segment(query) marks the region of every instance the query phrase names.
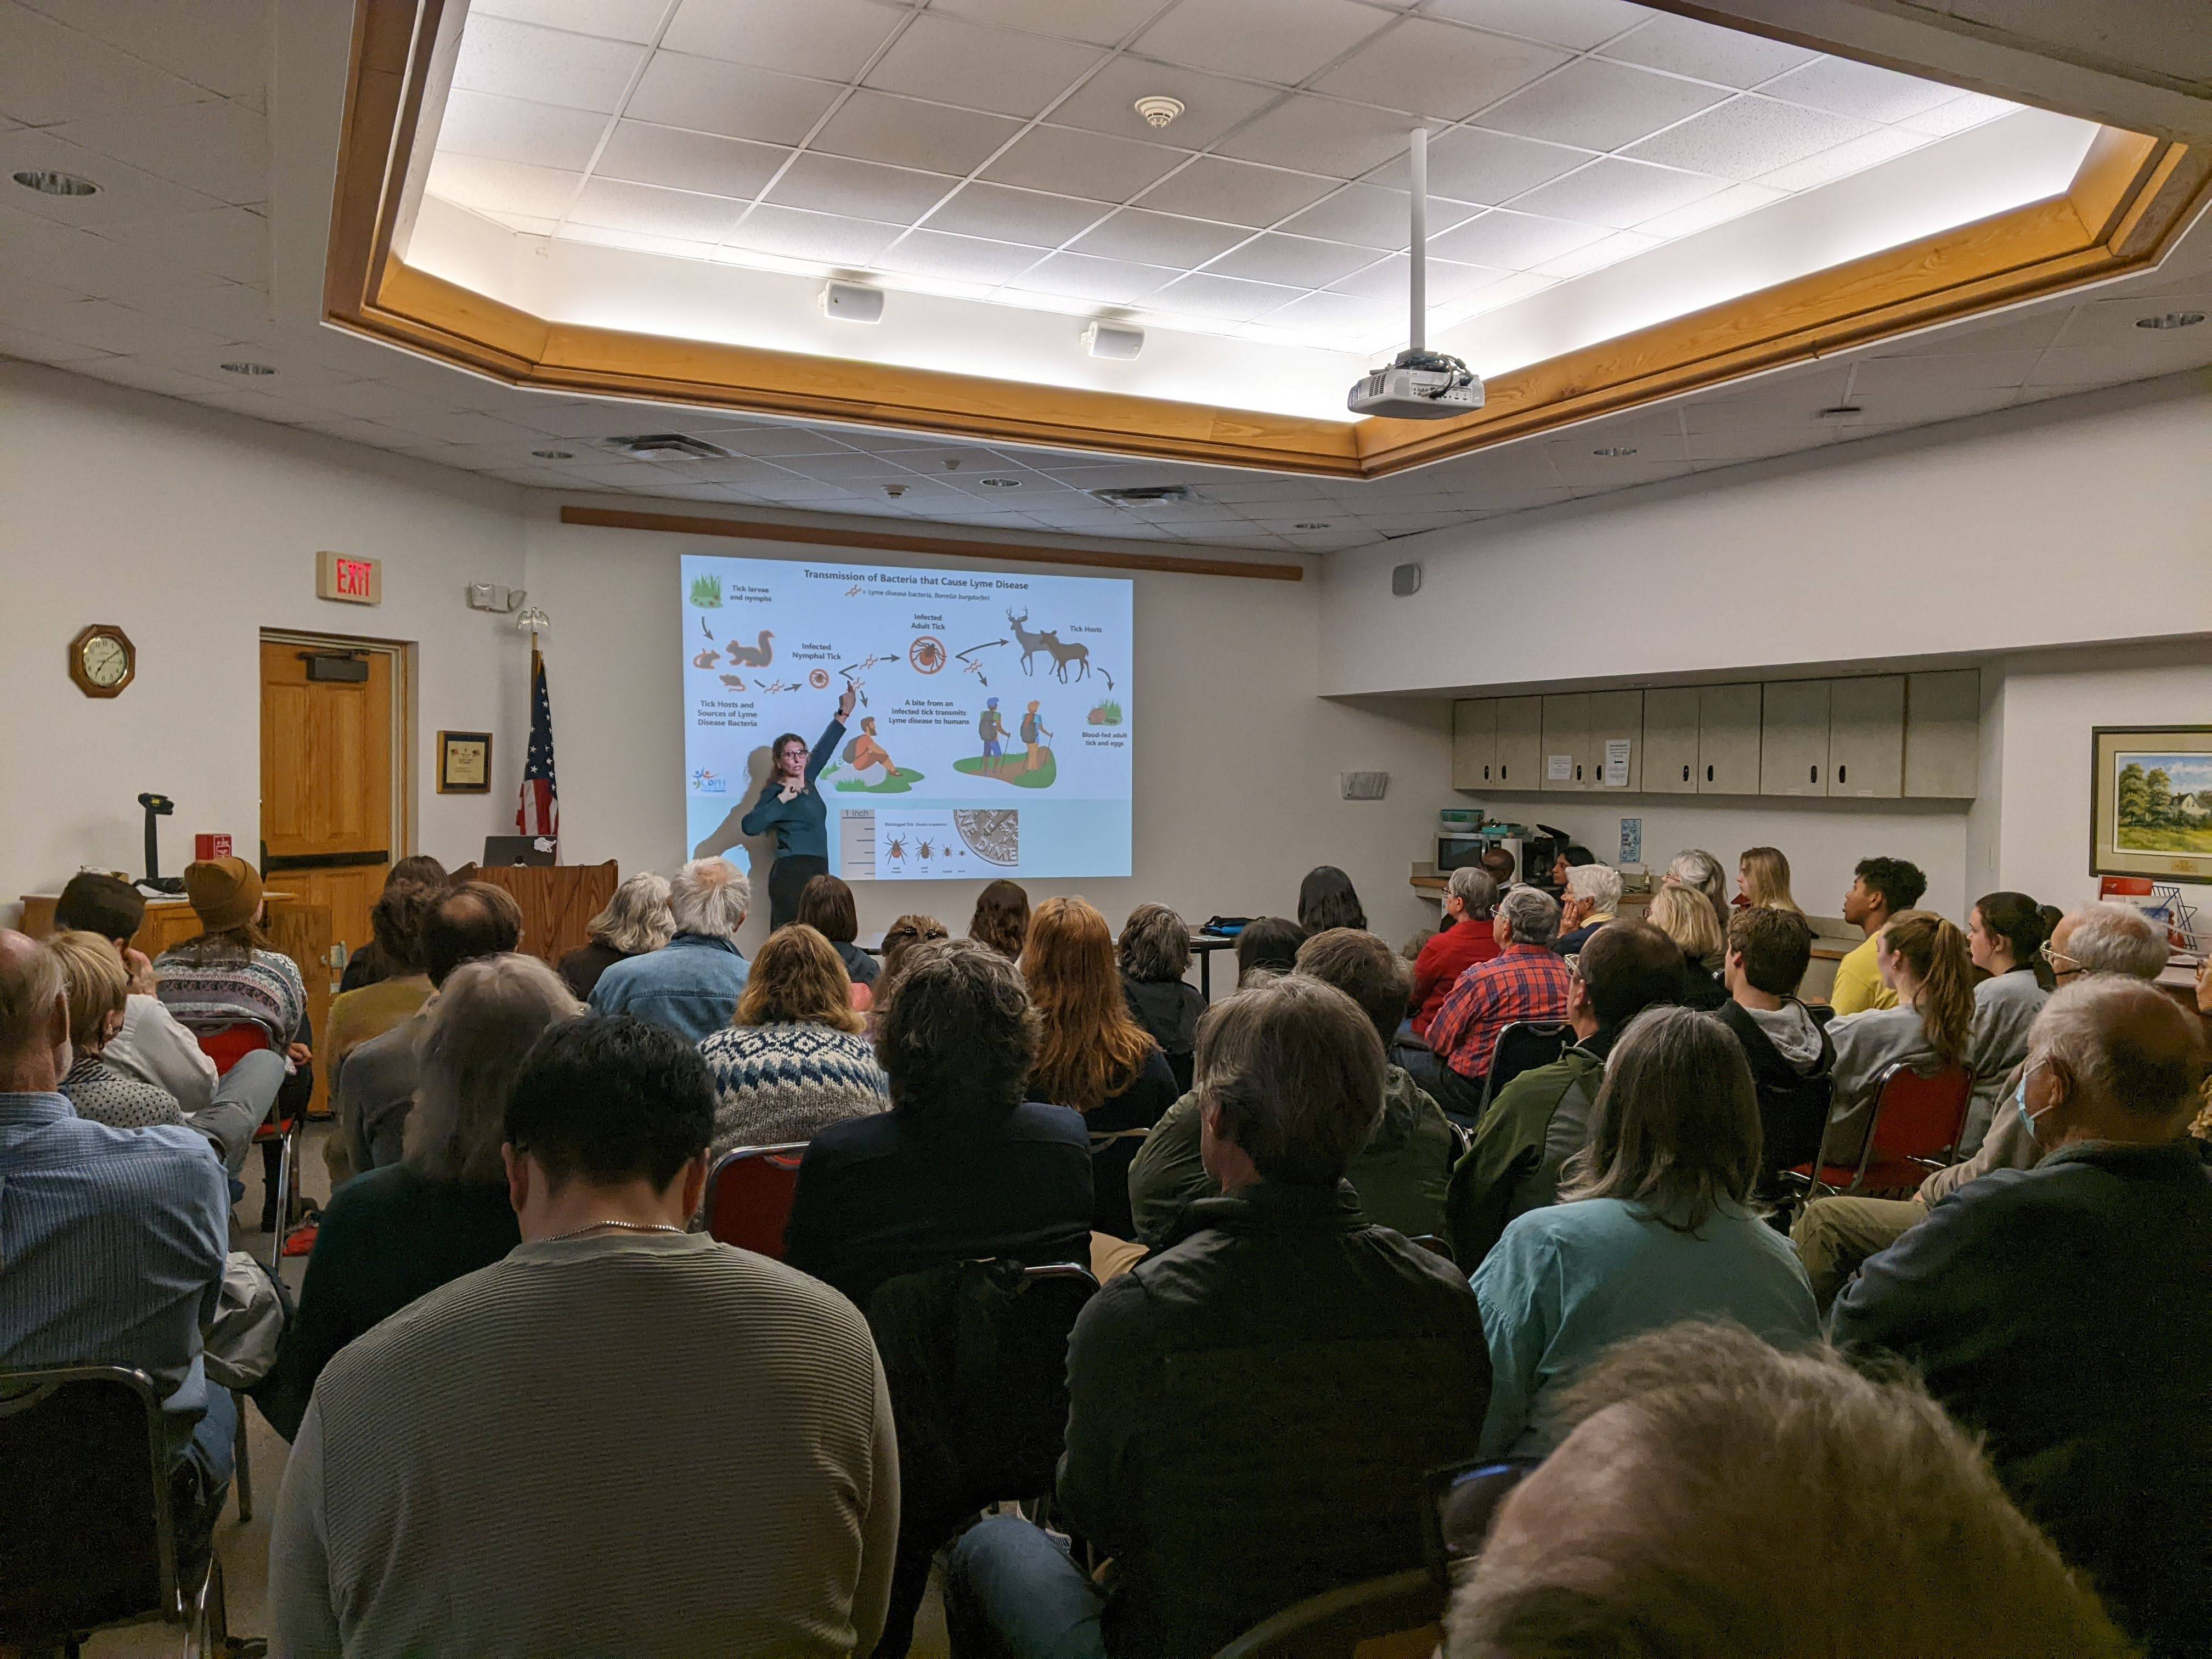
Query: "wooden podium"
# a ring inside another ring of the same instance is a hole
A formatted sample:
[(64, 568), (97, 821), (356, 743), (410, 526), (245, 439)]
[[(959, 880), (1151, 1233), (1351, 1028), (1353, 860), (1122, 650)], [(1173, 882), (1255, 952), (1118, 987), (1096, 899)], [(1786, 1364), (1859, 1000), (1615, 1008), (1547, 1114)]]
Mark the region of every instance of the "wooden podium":
[(588, 942), (587, 922), (611, 901), (620, 879), (617, 862), (611, 860), (600, 865), (582, 866), (469, 866), (455, 874), (453, 880), (481, 880), (503, 888), (514, 896), (522, 912), (524, 929), (520, 949), (556, 967), (562, 957)]

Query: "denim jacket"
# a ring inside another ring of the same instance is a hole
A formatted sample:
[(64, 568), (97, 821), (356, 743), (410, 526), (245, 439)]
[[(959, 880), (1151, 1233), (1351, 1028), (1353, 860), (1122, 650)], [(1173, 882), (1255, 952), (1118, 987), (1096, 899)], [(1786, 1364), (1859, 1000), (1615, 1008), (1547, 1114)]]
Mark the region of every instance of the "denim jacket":
[(661, 1025), (695, 1043), (731, 1023), (750, 971), (750, 964), (729, 939), (679, 933), (664, 948), (617, 962), (605, 970), (592, 989), (589, 1005), (596, 1014), (626, 1014)]

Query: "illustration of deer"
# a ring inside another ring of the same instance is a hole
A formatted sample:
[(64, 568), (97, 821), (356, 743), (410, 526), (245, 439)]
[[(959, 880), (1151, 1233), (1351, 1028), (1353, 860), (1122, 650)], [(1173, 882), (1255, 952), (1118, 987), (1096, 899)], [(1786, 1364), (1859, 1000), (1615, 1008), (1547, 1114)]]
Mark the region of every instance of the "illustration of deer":
[(726, 647), (730, 665), (734, 667), (748, 666), (760, 669), (770, 665), (774, 659), (773, 634), (765, 629), (759, 631), (757, 647), (746, 647), (732, 640)]
[[(1041, 643), (1054, 659), (1054, 675), (1062, 683), (1090, 676), (1092, 672), (1087, 645), (1079, 641), (1066, 642), (1060, 641), (1055, 631), (1048, 631), (1038, 636)], [(1100, 675), (1106, 679), (1109, 690), (1114, 687), (1110, 675), (1100, 669)], [(1068, 672), (1071, 663), (1080, 672), (1072, 677)]]
[(1030, 616), (1026, 611), (1018, 616), (1010, 608), (1006, 613), (1009, 624), (1022, 648), (1021, 665), (1024, 673), (1034, 672), (1030, 665), (1032, 655), (1048, 649), (1046, 641), (1052, 637), (1049, 634), (1030, 632), (1025, 627)]

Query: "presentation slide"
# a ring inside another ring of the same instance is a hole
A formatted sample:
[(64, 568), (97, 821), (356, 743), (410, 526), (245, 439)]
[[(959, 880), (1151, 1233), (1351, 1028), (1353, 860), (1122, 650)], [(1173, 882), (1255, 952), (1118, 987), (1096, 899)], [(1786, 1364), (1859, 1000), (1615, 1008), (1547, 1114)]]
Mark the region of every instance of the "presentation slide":
[(848, 684), (860, 699), (817, 782), (827, 808), (830, 869), (848, 880), (1127, 877), (1132, 872), (1133, 584), (1129, 579), (1036, 575), (687, 555), (681, 561), (688, 839), (696, 854), (733, 848), (766, 775), (765, 748), (787, 731), (815, 745)]

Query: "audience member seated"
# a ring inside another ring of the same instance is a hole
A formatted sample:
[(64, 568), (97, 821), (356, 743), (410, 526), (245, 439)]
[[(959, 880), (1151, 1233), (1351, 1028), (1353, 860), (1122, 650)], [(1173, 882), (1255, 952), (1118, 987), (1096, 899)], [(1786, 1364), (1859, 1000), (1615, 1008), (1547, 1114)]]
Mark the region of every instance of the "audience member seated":
[(1722, 974), (1725, 954), (1723, 924), (1703, 891), (1669, 872), (1654, 892), (1647, 919), (1678, 945), (1683, 1005), (1703, 1011), (1717, 1011), (1729, 1000)]
[(873, 988), (881, 969), (876, 958), (856, 944), (859, 928), (856, 900), (851, 887), (839, 878), (824, 873), (811, 878), (800, 894), (798, 921), (816, 929), (833, 947), (845, 969), (852, 992), (853, 1006), (864, 1011), (871, 1006)]
[(585, 1012), (555, 971), (533, 957), (502, 953), (465, 963), (452, 972), (423, 1019), (418, 1049), (419, 1073), (401, 1161), (362, 1174), (335, 1192), (324, 1212), (292, 1322), (283, 1334), (276, 1364), (254, 1394), (265, 1418), (288, 1439), (296, 1434), (318, 1376), (339, 1350), (395, 1312), (449, 1281), (501, 1260), (520, 1241), (500, 1153), (507, 1096), (528, 1051), (543, 1032)]
[(1512, 853), (1501, 847), (1493, 845), (1486, 848), (1480, 856), (1480, 866), (1492, 878), (1501, 895), (1521, 883), (1521, 878)]
[[(1450, 1124), (1435, 1102), (1401, 1066), (1389, 1062), (1386, 1045), (1382, 1116), (1346, 1175), (1366, 1219), (1413, 1238), (1442, 1232), (1445, 1193), (1456, 1144)], [(1178, 1100), (1147, 1137), (1128, 1173), (1128, 1194), (1138, 1237), (1153, 1249), (1164, 1248), (1188, 1202), (1219, 1194), (1201, 1156), (1200, 1099), (1194, 1091)], [(1298, 953), (1295, 972), (1343, 990), (1368, 1014), (1387, 1046), (1406, 1002), (1407, 965), (1376, 935), (1352, 929), (1333, 929), (1308, 939)]]
[(587, 922), (587, 943), (562, 956), (557, 970), (575, 996), (587, 1001), (605, 970), (615, 963), (658, 951), (668, 944), (675, 931), (667, 878), (647, 871), (623, 880), (605, 906)]
[(1892, 916), (1917, 906), (1927, 886), (1925, 877), (1917, 867), (1904, 860), (1881, 857), (1862, 860), (1856, 867), (1854, 884), (1843, 900), (1842, 920), (1863, 931), (1865, 941), (1848, 953), (1838, 964), (1830, 1000), (1838, 1018), (1875, 1009), (1896, 1008), (1896, 994), (1881, 976), (1877, 962), (1877, 937)]
[(1522, 884), (1501, 897), (1492, 923), (1500, 953), (1465, 970), (1429, 1026), (1429, 1042), (1438, 1062), (1433, 1078), (1420, 1078), (1446, 1111), (1472, 1120), (1480, 1111), (1484, 1082), (1498, 1034), (1516, 1022), (1560, 1022), (1567, 1018), (1571, 975), (1564, 960), (1551, 948), (1558, 927), (1559, 906), (1540, 890)]
[(2101, 975), (2057, 993), (2035, 1023), (2016, 1106), (2045, 1156), (2033, 1170), (1995, 1171), (1955, 1191), (1888, 1250), (1869, 1260), (1834, 1306), (1833, 1337), (1850, 1352), (1901, 1357), (1964, 1428), (1983, 1437), (1999, 1478), (2154, 1659), (2202, 1655), (2212, 1620), (2212, 1557), (2204, 1532), (2212, 1486), (2212, 1182), (2186, 1133), (2207, 1069), (2201, 1021), (2154, 987)]
[(1564, 1438), (1557, 1396), (1601, 1352), (1621, 1340), (1687, 1319), (1731, 1318), (1770, 1343), (1786, 1347), (1817, 1342), (1820, 1322), (1803, 1269), (1785, 1237), (1765, 1224), (1752, 1197), (1760, 1168), (1759, 1115), (1751, 1076), (1737, 1042), (1717, 1018), (1685, 1008), (1656, 1008), (1636, 1019), (1613, 1049), (1594, 1108), (1588, 1146), (1568, 1162), (1558, 1204), (1515, 1218), (1472, 1275), (1492, 1357), (1492, 1390), (1480, 1448), (1483, 1455), (1542, 1456)]
[(1204, 1159), (1224, 1195), (1189, 1205), (1172, 1246), (1103, 1288), (1079, 1317), (1068, 1353), (1070, 1411), (1057, 1499), (1070, 1524), (1111, 1565), (1102, 1589), (1043, 1531), (1013, 1516), (986, 1519), (955, 1544), (946, 1580), (947, 1624), (956, 1654), (1128, 1659), (1208, 1655), (1268, 1613), (1323, 1590), (1420, 1565), (1423, 1472), (1470, 1455), (1486, 1399), (1486, 1357), (1475, 1302), (1449, 1263), (1363, 1218), (1343, 1176), (1380, 1115), (1383, 1058), (1375, 1020), (1343, 994), (1299, 972), (1225, 999), (1202, 1020), (1196, 1059)]
[(1423, 946), (1415, 959), (1413, 990), (1409, 998), (1411, 1034), (1425, 1041), (1437, 1013), (1464, 971), (1477, 963), (1497, 957), (1500, 950), (1492, 926), (1499, 889), (1487, 872), (1476, 866), (1464, 866), (1449, 872), (1442, 912), (1446, 925)]
[(1161, 904), (1139, 904), (1129, 914), (1115, 944), (1123, 992), (1132, 1016), (1161, 1047), (1180, 1090), (1188, 1091), (1192, 1073), (1196, 1024), (1206, 1004), (1200, 992), (1185, 981), (1192, 958), (1189, 927), (1180, 914)]
[(428, 1294), (337, 1354), (319, 1380), (289, 1462), (270, 1545), (271, 1650), (281, 1654), (762, 1654), (836, 1656), (868, 1652), (884, 1624), (897, 1522), (896, 1450), (882, 1370), (866, 1323), (844, 1300), (782, 1265), (684, 1231), (705, 1187), (714, 1091), (697, 1051), (665, 1030), (631, 1018), (589, 1018), (561, 1024), (538, 1040), (514, 1082), (505, 1124), (508, 1193), (524, 1242), (501, 1261)]
[(1648, 1008), (1678, 1003), (1680, 994), (1679, 951), (1664, 935), (1647, 923), (1625, 921), (1596, 935), (1578, 958), (1565, 1012), (1576, 1040), (1558, 1061), (1526, 1071), (1498, 1090), (1450, 1179), (1447, 1231), (1458, 1261), (1470, 1270), (1486, 1256), (1513, 1218), (1557, 1202), (1564, 1164), (1589, 1144), (1594, 1104), (1605, 1077), (1608, 1058), (1631, 1022)]
[(1723, 866), (1715, 854), (1703, 849), (1692, 848), (1678, 853), (1666, 872), (1666, 878), (1698, 890), (1705, 896), (1713, 911), (1716, 936), (1723, 935), (1730, 908), (1727, 876)]
[(881, 968), (871, 1010), (879, 1012), (882, 1001), (886, 997), (907, 952), (915, 945), (943, 940), (950, 937), (948, 927), (934, 917), (909, 913), (896, 918), (883, 935)]
[(212, 1103), (218, 1072), (191, 1032), (176, 1021), (155, 994), (152, 963), (131, 944), (143, 923), (146, 900), (128, 883), (98, 872), (81, 872), (65, 884), (55, 908), (57, 930), (92, 932), (112, 944), (130, 975), (122, 1028), (106, 1045), (101, 1054), (111, 1067), (168, 1092), (186, 1114), (204, 1110)]
[(1039, 1045), (1026, 1091), (1032, 1100), (1072, 1108), (1083, 1115), (1093, 1155), (1094, 1231), (1123, 1240), (1135, 1237), (1128, 1200), (1127, 1172), (1141, 1141), (1178, 1096), (1174, 1075), (1159, 1045), (1130, 1015), (1115, 964), (1114, 939), (1102, 914), (1081, 898), (1054, 897), (1040, 905), (1031, 923), (1019, 966), (1040, 1024)]
[(1995, 1117), (1996, 1107), (2027, 1051), (2027, 1033), (2051, 992), (2050, 969), (2039, 954), (2051, 930), (2043, 913), (2031, 896), (2014, 890), (1986, 894), (1973, 905), (1966, 934), (1973, 967), (1989, 976), (1974, 986), (1973, 1098), (1960, 1152), (1967, 1157), (1978, 1151)]
[[(1734, 1326), (1686, 1323), (1625, 1341), (1593, 1363), (1559, 1398), (1561, 1446), (1507, 1492), (1446, 1615), (1445, 1659), (1562, 1659), (1562, 1656), (1759, 1656), (1787, 1659), (2126, 1659), (2130, 1650), (2092, 1595), (2002, 1492), (1975, 1443), (1911, 1380), (1869, 1381), (1825, 1350), (1782, 1353)], [(1494, 1486), (1520, 1473), (1510, 1465), (1490, 1478)]]
[(1725, 980), (1730, 1000), (1717, 1012), (1742, 1048), (1756, 1089), (1762, 1133), (1762, 1168), (1758, 1194), (1763, 1201), (1783, 1197), (1781, 1173), (1816, 1158), (1830, 1109), (1837, 1051), (1827, 1031), (1794, 994), (1809, 966), (1814, 933), (1805, 917), (1794, 908), (1756, 904), (1735, 910), (1729, 923)]
[(285, 1076), (283, 1059), (266, 1049), (244, 1055), (221, 1081), (210, 1103), (188, 1115), (169, 1092), (110, 1065), (104, 1050), (123, 1024), (129, 979), (122, 960), (108, 940), (94, 933), (79, 931), (60, 933), (49, 941), (65, 976), (74, 1062), (58, 1086), (80, 1117), (120, 1129), (181, 1124), (205, 1136), (229, 1174), (242, 1167), (252, 1137), (273, 1103)]
[(1013, 962), (980, 940), (942, 940), (908, 945), (877, 1010), (876, 1051), (888, 1079), (891, 1111), (831, 1124), (811, 1140), (801, 1163), (785, 1242), (787, 1261), (842, 1291), (862, 1309), (884, 1279), (963, 1260), (1006, 1255), (1034, 1264), (1088, 1261), (1093, 1206), (1089, 1133), (1079, 1112), (1024, 1100), (1024, 1091), (1039, 1048), (1039, 1023)]
[(817, 929), (799, 921), (775, 931), (759, 948), (732, 1026), (711, 1034), (698, 1046), (715, 1080), (717, 1103), (710, 1149), (717, 1158), (734, 1148), (805, 1141), (829, 1123), (889, 1109), (885, 1077), (862, 1032), (866, 1022), (852, 1005), (849, 982), (839, 952)]
[(1880, 975), (1894, 994), (1896, 1006), (1831, 1022), (1835, 1055), (1825, 1162), (1855, 1165), (1869, 1128), (1880, 1079), (1887, 1067), (1903, 1062), (1926, 1074), (1955, 1065), (1973, 1066), (1974, 1006), (1971, 963), (1964, 933), (1954, 924), (1930, 911), (1909, 910), (1893, 916), (1875, 938)]
[(1240, 988), (1292, 970), (1297, 952), (1307, 935), (1298, 923), (1287, 918), (1264, 916), (1253, 919), (1237, 934), (1235, 949)]
[[(1823, 1311), (1865, 1259), (1890, 1247), (1949, 1193), (1997, 1169), (2033, 1169), (2045, 1153), (2012, 1102), (2019, 1080), (2015, 1071), (1987, 1135), (1972, 1158), (1929, 1174), (1912, 1198), (1902, 1200), (1844, 1196), (1820, 1198), (1801, 1211), (1792, 1231)], [(2066, 915), (2056, 927), (2044, 951), (2063, 987), (2089, 975), (2118, 975), (2141, 981), (2155, 980), (2170, 953), (2163, 931), (2134, 906), (2099, 904)]]
[[(408, 1023), (356, 1047), (331, 1085), (335, 1122), (324, 1150), (334, 1190), (354, 1173), (398, 1163), (403, 1155), (404, 1128), (417, 1080), (417, 1048), (431, 1004), (427, 1002)], [(420, 956), (434, 993), (462, 963), (515, 951), (520, 942), (522, 918), (518, 903), (505, 889), (489, 883), (470, 882), (448, 889), (421, 924)]]
[(430, 996), (433, 988), (422, 960), (423, 926), (447, 890), (397, 881), (387, 884), (371, 910), (371, 925), (382, 971), (374, 982), (340, 994), (331, 1003), (322, 1037), (320, 1060), (325, 1075), (334, 1083), (353, 1050), (410, 1020)]
[(161, 1398), (180, 1562), (203, 1561), (233, 1468), (235, 1402), (206, 1377), (200, 1325), (216, 1308), (228, 1250), (230, 1204), (223, 1169), (200, 1133), (178, 1124), (121, 1130), (80, 1117), (58, 1087), (70, 1068), (70, 1008), (63, 968), (55, 951), (12, 930), (0, 930), (0, 1369), (112, 1364), (145, 1370)]
[(1790, 869), (1786, 855), (1774, 847), (1755, 847), (1745, 850), (1740, 859), (1736, 894), (1732, 902), (1733, 908), (1759, 906), (1803, 915), (1792, 894)]
[(627, 1013), (667, 1029), (695, 1045), (712, 1032), (730, 1025), (750, 969), (735, 938), (746, 916), (751, 895), (750, 880), (727, 860), (714, 855), (688, 861), (671, 881), (670, 907), (675, 930), (666, 946), (607, 967), (587, 999), (593, 1012), (604, 1015)]
[(305, 986), (299, 968), (290, 958), (272, 949), (261, 925), (265, 911), (261, 878), (251, 866), (234, 857), (191, 863), (185, 871), (186, 896), (204, 932), (162, 954), (153, 964), (159, 998), (180, 1024), (198, 1036), (239, 1023), (257, 1025), (295, 1066), (304, 1066), (313, 1059)]
[(1562, 902), (1562, 933), (1555, 947), (1562, 956), (1577, 955), (1597, 930), (1615, 920), (1622, 891), (1622, 880), (1617, 870), (1593, 860), (1569, 869)]
[(1011, 960), (1020, 958), (1030, 925), (1031, 911), (1026, 890), (1010, 879), (1000, 878), (988, 883), (979, 893), (966, 937), (984, 943)]
[(1574, 869), (1596, 863), (1595, 855), (1581, 844), (1570, 842), (1556, 854), (1550, 871), (1549, 885), (1562, 902)]
[(1308, 937), (1332, 928), (1345, 927), (1364, 931), (1367, 927), (1366, 916), (1349, 876), (1339, 867), (1326, 865), (1315, 867), (1301, 881), (1295, 918)]
[[(442, 862), (428, 855), (415, 854), (399, 859), (388, 872), (380, 896), (398, 886), (413, 885), (437, 892), (447, 886), (451, 878)], [(395, 969), (374, 935), (368, 944), (349, 955), (340, 981), (340, 994), (368, 987), (394, 974)]]

